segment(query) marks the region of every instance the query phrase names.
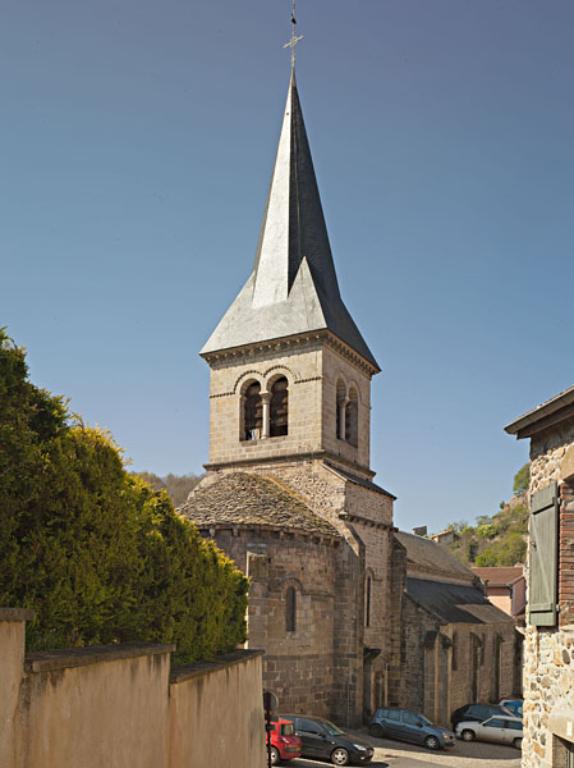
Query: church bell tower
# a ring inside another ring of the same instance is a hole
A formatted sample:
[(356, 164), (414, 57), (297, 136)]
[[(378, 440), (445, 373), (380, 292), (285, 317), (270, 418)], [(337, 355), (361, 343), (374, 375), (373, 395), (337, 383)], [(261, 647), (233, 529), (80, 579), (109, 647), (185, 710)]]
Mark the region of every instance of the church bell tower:
[(279, 143), (253, 269), (245, 284), (200, 352), (211, 368), (210, 397), (210, 448), (208, 469), (223, 469), (320, 457), (370, 479), (370, 380), (381, 370), (341, 298), (294, 73), (292, 68)]

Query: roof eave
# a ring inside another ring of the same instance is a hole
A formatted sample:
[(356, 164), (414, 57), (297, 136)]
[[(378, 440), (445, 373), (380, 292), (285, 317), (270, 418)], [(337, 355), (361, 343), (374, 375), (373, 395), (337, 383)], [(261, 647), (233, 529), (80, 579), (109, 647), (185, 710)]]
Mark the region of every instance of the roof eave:
[(206, 344), (198, 354), (208, 363), (222, 356), (236, 356), (248, 351), (254, 347), (263, 348), (279, 344), (287, 345), (309, 340), (314, 338), (318, 340), (331, 336), (337, 343), (342, 345), (368, 369), (371, 375), (376, 375), (382, 370), (374, 358), (368, 358), (328, 328), (321, 328), (292, 335), (267, 339), (233, 347), (207, 348)]
[(574, 386), (569, 388), (524, 414), (516, 420), (503, 428), (508, 434), (515, 435), (517, 439), (529, 437), (551, 426), (555, 426), (561, 422), (574, 417)]

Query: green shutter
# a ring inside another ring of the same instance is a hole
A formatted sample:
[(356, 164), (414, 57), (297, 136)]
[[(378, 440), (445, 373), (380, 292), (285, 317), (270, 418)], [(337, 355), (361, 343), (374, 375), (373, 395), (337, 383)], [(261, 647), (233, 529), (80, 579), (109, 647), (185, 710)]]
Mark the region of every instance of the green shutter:
[(529, 622), (535, 626), (554, 626), (556, 622), (557, 587), (558, 569), (557, 559), (558, 547), (558, 510), (557, 485), (555, 483), (533, 494), (531, 502), (529, 559), (529, 587), (528, 600)]

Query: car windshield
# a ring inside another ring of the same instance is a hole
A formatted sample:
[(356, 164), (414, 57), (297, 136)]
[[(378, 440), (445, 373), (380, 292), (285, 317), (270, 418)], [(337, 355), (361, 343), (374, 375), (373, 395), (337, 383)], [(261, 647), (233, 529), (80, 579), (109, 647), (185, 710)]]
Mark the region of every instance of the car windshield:
[(322, 725), (329, 734), (333, 736), (342, 735), (344, 732), (336, 726), (336, 725), (329, 721), (322, 721)]

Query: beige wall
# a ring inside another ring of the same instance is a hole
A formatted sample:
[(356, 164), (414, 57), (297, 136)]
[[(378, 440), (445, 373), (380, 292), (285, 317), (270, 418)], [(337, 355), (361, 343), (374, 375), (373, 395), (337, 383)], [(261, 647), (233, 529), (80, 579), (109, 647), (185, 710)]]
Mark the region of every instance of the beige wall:
[(0, 768), (172, 768), (207, 768), (231, 763), (239, 768), (264, 768), (265, 758), (260, 654), (242, 651), (215, 663), (170, 670), (172, 646), (151, 645), (98, 647), (29, 655), (24, 661), (24, 623), (10, 620), (10, 615), (0, 608), (0, 679), (3, 685), (0, 700)]
[(0, 768), (11, 768), (15, 765), (16, 743), (16, 719), (20, 686), (24, 659), (25, 619), (31, 619), (32, 615), (27, 612), (14, 609), (0, 609)]
[(264, 726), (262, 709), (261, 666), (261, 655), (253, 656), (246, 661), (244, 654), (239, 653), (236, 662), (231, 664), (207, 666), (196, 671), (192, 666), (188, 673), (184, 667), (175, 675), (170, 690), (169, 718), (170, 728), (170, 768), (234, 766), (241, 764), (247, 768), (262, 768), (266, 765), (264, 746)]

